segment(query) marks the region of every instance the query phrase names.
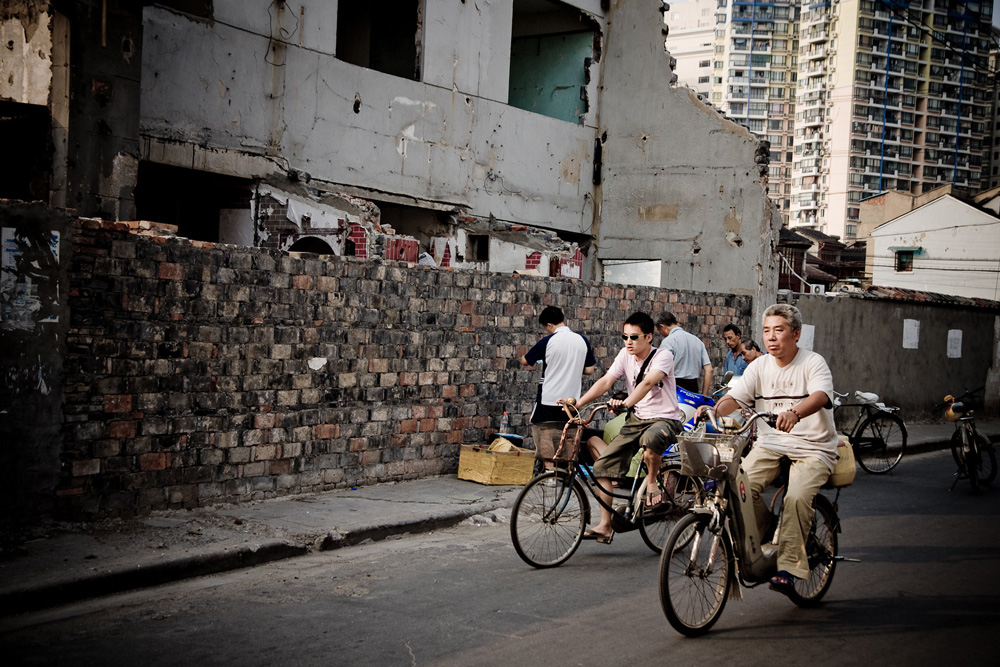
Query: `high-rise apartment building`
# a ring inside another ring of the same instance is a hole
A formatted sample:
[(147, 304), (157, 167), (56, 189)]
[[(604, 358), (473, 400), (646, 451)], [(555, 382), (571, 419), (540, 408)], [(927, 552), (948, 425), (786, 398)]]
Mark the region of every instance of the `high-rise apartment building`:
[(713, 103), (719, 105), (728, 116), (739, 122), (770, 144), (769, 194), (778, 203), (784, 217), (789, 221), (796, 105), (795, 95), (797, 78), (799, 41), (798, 3), (793, 0), (749, 1), (718, 0), (714, 73)]
[[(667, 47), (678, 61), (677, 72), (680, 83), (685, 83), (706, 97), (729, 117), (745, 126), (758, 137), (770, 143), (769, 195), (778, 205), (787, 222), (790, 216), (791, 177), (793, 164), (795, 97), (798, 61), (798, 0), (743, 1), (715, 0), (691, 0), (691, 2), (674, 4), (665, 17), (669, 28)], [(712, 24), (706, 20), (708, 11), (712, 11)], [(706, 89), (707, 77), (711, 77), (710, 91)]]
[(711, 100), (714, 62), (717, 0), (691, 0), (687, 2), (672, 3), (669, 11), (665, 13), (665, 22), (669, 28), (667, 46), (670, 53), (678, 61), (674, 72), (678, 77), (678, 84), (685, 85), (693, 90), (706, 101)]
[[(946, 183), (975, 192), (981, 188), (992, 112), (991, 78), (988, 72), (992, 2), (944, 0), (847, 0), (840, 2), (802, 3), (799, 100), (792, 188), (792, 225), (809, 225), (848, 240), (856, 237), (860, 202), (867, 197), (892, 190), (919, 195)], [(810, 100), (824, 101), (819, 107), (807, 106)], [(806, 154), (815, 145), (820, 154)]]
[(790, 226), (808, 226), (849, 241), (856, 237), (861, 200), (887, 190), (921, 194), (946, 183), (974, 192), (990, 184), (988, 169), (994, 127), (993, 78), (990, 68), (992, 1), (970, 0), (717, 0), (712, 103), (771, 144), (770, 194), (777, 199)]

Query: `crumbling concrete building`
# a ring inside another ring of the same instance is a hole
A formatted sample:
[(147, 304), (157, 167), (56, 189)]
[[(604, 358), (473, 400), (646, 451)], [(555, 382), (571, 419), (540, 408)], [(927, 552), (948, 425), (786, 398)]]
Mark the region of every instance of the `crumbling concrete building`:
[(5, 135), (15, 136), (22, 155), (51, 156), (19, 169), (0, 195), (73, 208), (81, 215), (116, 220), (145, 219), (178, 225), (180, 235), (200, 240), (329, 254), (345, 254), (456, 267), (602, 279), (659, 286), (771, 297), (777, 284), (773, 250), (778, 222), (767, 201), (767, 154), (752, 135), (674, 86), (661, 0), (499, 0), (492, 2), (393, 0), (382, 2), (190, 0), (147, 2), (18, 0), (0, 15), (6, 51), (0, 85)]

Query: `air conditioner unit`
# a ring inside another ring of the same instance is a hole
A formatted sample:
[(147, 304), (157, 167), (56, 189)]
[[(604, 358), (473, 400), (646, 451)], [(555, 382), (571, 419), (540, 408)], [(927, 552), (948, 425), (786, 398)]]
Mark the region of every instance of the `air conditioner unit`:
[(808, 285), (810, 294), (820, 295), (825, 294), (825, 286), (821, 284), (814, 285)]

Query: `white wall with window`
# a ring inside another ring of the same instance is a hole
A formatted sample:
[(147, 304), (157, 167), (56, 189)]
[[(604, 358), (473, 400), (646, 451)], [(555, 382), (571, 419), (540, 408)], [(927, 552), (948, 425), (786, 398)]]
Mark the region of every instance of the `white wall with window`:
[(869, 267), (874, 285), (925, 291), (951, 295), (1000, 301), (1000, 216), (963, 202), (950, 195), (946, 195), (877, 227), (871, 233), (872, 252)]

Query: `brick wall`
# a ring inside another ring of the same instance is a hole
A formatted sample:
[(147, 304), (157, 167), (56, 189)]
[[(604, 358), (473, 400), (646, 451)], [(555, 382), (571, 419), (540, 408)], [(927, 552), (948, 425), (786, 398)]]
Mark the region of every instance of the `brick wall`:
[(80, 222), (70, 250), (70, 321), (64, 365), (64, 420), (61, 474), (55, 493), (61, 515), (69, 517), (125, 516), (159, 509), (244, 501), (352, 485), (455, 472), (460, 442), (484, 442), (506, 409), (515, 431), (525, 433), (538, 375), (521, 369), (517, 360), (538, 338), (537, 314), (547, 304), (562, 306), (574, 329), (591, 337), (602, 369), (618, 350), (621, 321), (635, 309), (647, 310), (654, 316), (669, 306), (682, 320), (693, 319), (712, 344), (713, 359), (721, 361), (721, 326), (732, 320), (746, 326), (750, 313), (750, 298), (597, 284), (588, 282), (445, 270), (404, 263), (309, 256), (130, 234), (122, 224)]

